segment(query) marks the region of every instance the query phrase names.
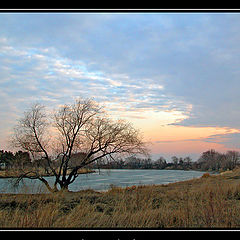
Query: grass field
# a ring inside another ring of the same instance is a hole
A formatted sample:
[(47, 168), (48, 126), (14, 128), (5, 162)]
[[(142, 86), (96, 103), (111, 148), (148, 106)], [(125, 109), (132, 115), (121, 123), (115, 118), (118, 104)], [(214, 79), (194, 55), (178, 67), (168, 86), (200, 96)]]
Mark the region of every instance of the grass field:
[(217, 175), (204, 174), (201, 178), (164, 185), (142, 186), (136, 186), (125, 188), (118, 188), (114, 187), (106, 192), (96, 192), (92, 190), (86, 190), (74, 193), (44, 194), (0, 194), (0, 228), (55, 228), (53, 229), (75, 228), (79, 229), (86, 228), (109, 229), (141, 228), (145, 229), (172, 228), (240, 228), (240, 168), (236, 170)]

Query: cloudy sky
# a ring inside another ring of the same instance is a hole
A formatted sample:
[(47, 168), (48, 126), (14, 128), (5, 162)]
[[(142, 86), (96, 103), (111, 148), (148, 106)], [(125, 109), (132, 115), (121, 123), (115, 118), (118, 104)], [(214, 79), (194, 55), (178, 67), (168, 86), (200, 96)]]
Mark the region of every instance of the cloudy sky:
[(0, 12), (0, 149), (9, 149), (7, 140), (17, 120), (32, 103), (38, 101), (49, 107), (54, 107), (64, 103), (71, 103), (77, 97), (92, 97), (100, 103), (104, 104), (111, 115), (117, 118), (124, 118), (142, 131), (146, 140), (151, 142), (150, 148), (153, 158), (161, 156), (192, 156), (195, 160), (202, 152), (212, 148), (221, 152), (229, 150), (240, 150), (240, 13), (213, 13), (209, 12), (195, 13), (140, 12), (96, 13), (77, 12), (67, 13), (60, 12), (56, 13), (47, 12), (9, 13)]

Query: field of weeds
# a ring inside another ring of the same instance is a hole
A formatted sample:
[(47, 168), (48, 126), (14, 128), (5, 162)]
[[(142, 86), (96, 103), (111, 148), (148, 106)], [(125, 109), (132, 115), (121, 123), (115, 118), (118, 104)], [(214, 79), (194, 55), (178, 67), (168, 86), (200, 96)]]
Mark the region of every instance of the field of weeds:
[(239, 170), (226, 174), (214, 176), (207, 174), (200, 178), (171, 184), (154, 186), (136, 186), (125, 188), (119, 188), (113, 187), (107, 192), (97, 192), (90, 190), (81, 191), (76, 193), (46, 194), (37, 194), (33, 195), (27, 194), (4, 194), (0, 195), (0, 228), (47, 228), (62, 229), (66, 228), (89, 229), (100, 228), (109, 229), (122, 229), (129, 228), (133, 229), (184, 228), (240, 228), (240, 189)]

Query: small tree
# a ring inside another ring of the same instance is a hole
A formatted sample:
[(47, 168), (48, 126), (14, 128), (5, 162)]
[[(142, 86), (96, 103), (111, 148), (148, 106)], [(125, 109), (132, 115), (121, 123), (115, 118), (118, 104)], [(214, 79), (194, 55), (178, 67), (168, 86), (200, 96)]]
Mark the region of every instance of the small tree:
[(204, 170), (208, 170), (217, 171), (219, 170), (224, 156), (218, 152), (213, 149), (210, 149), (210, 150), (203, 152), (198, 160), (198, 162), (201, 166), (201, 169)]
[[(38, 179), (44, 183), (51, 193), (61, 190), (67, 190), (69, 185), (74, 182), (78, 175), (78, 170), (86, 166), (103, 158), (113, 158), (120, 154), (124, 154), (128, 155), (135, 154), (147, 154), (147, 150), (138, 130), (134, 129), (130, 123), (122, 120), (114, 121), (105, 115), (101, 107), (95, 102), (89, 99), (78, 99), (75, 103), (59, 107), (54, 113), (51, 118), (46, 114), (44, 106), (37, 104), (33, 105), (27, 112), (25, 112), (23, 118), (19, 120), (18, 125), (15, 127), (12, 142), (15, 146), (31, 154), (33, 160), (40, 159), (45, 162), (45, 172), (48, 172), (55, 176), (55, 182), (53, 187), (49, 185), (41, 172), (37, 169), (22, 173), (19, 177), (20, 181), (23, 177)], [(77, 153), (82, 153), (82, 158), (75, 165), (71, 164), (71, 157)], [(52, 131), (52, 136), (49, 135)]]
[(155, 162), (155, 167), (159, 169), (164, 169), (165, 167), (166, 169), (167, 163), (165, 158), (161, 156), (161, 157), (158, 158)]
[(224, 155), (226, 156), (227, 168), (229, 168), (231, 170), (233, 169), (238, 165), (240, 157), (240, 153), (237, 151), (226, 151), (228, 152)]
[(176, 156), (174, 156), (171, 158), (174, 165), (176, 168), (178, 166), (179, 160)]
[(191, 167), (192, 165), (192, 159), (188, 156), (184, 158), (183, 161), (185, 166), (187, 167)]
[(6, 169), (10, 169), (14, 164), (15, 162), (15, 158), (14, 154), (10, 151), (5, 151), (1, 150), (0, 153), (0, 163), (5, 165), (6, 167)]

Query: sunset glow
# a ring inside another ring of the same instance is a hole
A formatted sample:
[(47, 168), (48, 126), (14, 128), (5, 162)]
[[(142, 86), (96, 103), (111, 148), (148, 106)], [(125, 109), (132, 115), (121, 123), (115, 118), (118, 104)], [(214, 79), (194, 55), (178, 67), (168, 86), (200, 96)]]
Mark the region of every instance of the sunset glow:
[(239, 43), (240, 31), (240, 14), (204, 12), (200, 14), (194, 13), (169, 12), (101, 13), (68, 12), (64, 13), (29, 13), (0, 13), (0, 149), (10, 150), (8, 139), (17, 120), (32, 103), (39, 102), (45, 105), (49, 111), (62, 104), (73, 102), (77, 97), (92, 98), (105, 107), (107, 114), (115, 119), (124, 119), (132, 123), (143, 135), (149, 145), (153, 159), (163, 156), (170, 157), (174, 155), (191, 156), (196, 160), (202, 152), (211, 149), (223, 152), (230, 150), (240, 150), (240, 101), (239, 95), (240, 83), (239, 79), (240, 51)]

